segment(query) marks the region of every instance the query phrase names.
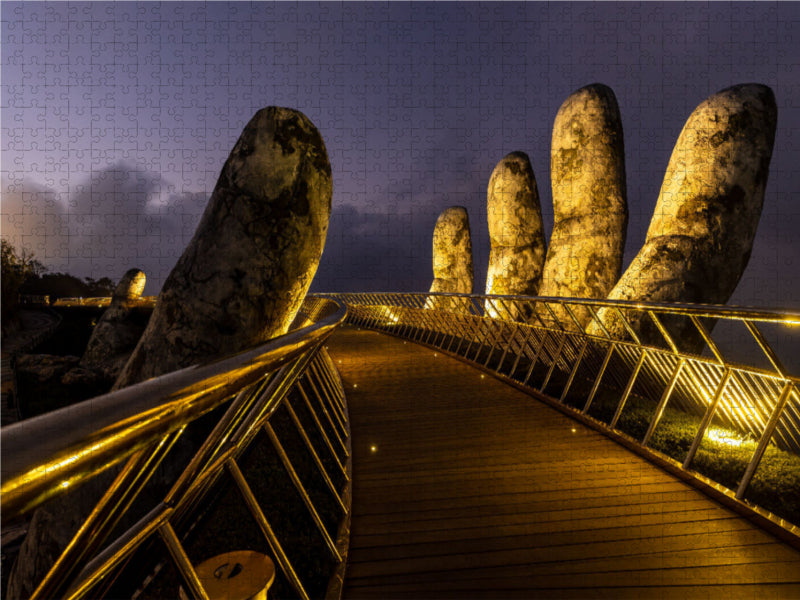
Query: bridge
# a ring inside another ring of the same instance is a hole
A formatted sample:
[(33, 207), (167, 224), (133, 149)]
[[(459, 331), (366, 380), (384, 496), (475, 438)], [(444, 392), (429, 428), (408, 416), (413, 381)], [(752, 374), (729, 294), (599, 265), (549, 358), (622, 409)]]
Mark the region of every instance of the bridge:
[[(304, 326), (244, 353), (162, 377), (3, 429), (3, 526), (82, 482), (125, 462), (83, 526), (37, 589), (35, 597), (83, 597), (136, 589), (137, 597), (158, 597), (131, 582), (158, 579), (152, 564), (170, 564), (174, 579), (161, 575), (161, 591), (181, 587), (196, 598), (209, 598), (197, 567), (203, 556), (191, 534), (220, 520), (209, 506), (226, 506), (225, 494), (237, 497), (254, 526), (236, 544), (268, 553), (277, 565), (273, 597), (709, 597), (800, 597), (800, 531), (762, 491), (764, 464), (778, 452), (791, 470), (800, 448), (800, 382), (783, 364), (768, 334), (800, 323), (800, 314), (702, 306), (663, 305), (570, 299), (416, 294), (334, 294), (306, 299)], [(145, 483), (184, 433), (207, 414), (217, 415), (184, 466), (138, 520), (124, 518), (135, 497), (153, 498)], [(767, 364), (734, 362), (711, 333), (712, 323), (741, 325)], [(714, 471), (708, 459), (721, 444), (746, 448), (747, 461), (731, 475)], [(626, 337), (587, 333), (576, 318), (581, 312), (597, 322), (610, 309), (625, 325)], [(278, 497), (267, 497), (263, 480), (278, 488), (278, 469), (290, 481)], [(277, 471), (251, 458), (258, 447), (271, 449)], [(686, 443), (668, 439), (677, 422), (690, 429)], [(29, 440), (38, 433), (43, 442), (32, 450)], [(230, 550), (216, 537), (216, 551)]]

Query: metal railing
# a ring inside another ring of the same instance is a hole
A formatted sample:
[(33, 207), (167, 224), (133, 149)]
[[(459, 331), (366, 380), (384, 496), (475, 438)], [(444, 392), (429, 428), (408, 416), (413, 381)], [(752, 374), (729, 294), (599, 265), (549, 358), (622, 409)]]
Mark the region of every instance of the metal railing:
[[(732, 429), (755, 442), (753, 453), (738, 481), (724, 481), (724, 493), (739, 502), (747, 498), (748, 488), (770, 443), (792, 455), (800, 455), (800, 379), (787, 371), (764, 331), (779, 326), (789, 337), (796, 332), (786, 328), (800, 325), (800, 313), (702, 305), (664, 304), (544, 297), (395, 293), (327, 294), (348, 306), (348, 322), (392, 334), (445, 351), (538, 394), (563, 410), (617, 437), (630, 441), (652, 454), (656, 434), (666, 415), (689, 415), (695, 431), (690, 446), (663, 458), (686, 473), (691, 472), (700, 450), (720, 427)], [(762, 368), (730, 361), (711, 331), (723, 327), (723, 322), (740, 327), (768, 366)], [(798, 528), (776, 515), (760, 512), (797, 536)]]
[[(181, 541), (186, 531), (196, 525), (206, 499), (226, 481), (247, 507), (275, 561), (299, 598), (310, 596), (261, 506), (239, 462), (257, 436), (276, 453), (337, 567), (327, 593), (336, 597), (340, 588), (349, 535), (350, 457), (349, 415), (340, 378), (325, 349), (325, 340), (346, 317), (346, 308), (328, 299), (308, 298), (300, 312), (312, 323), (254, 348), (204, 365), (184, 369), (2, 429), (2, 518), (5, 525), (125, 461), (90, 514), (33, 594), (34, 598), (77, 598), (100, 595), (135, 553), (147, 544), (162, 545), (178, 572), (185, 588), (195, 599), (208, 597)], [(220, 415), (191, 446), (191, 453), (164, 495), (158, 496), (143, 517), (128, 526), (125, 516), (143, 490), (158, 468), (172, 461), (170, 450), (186, 443), (186, 435), (203, 415)], [(313, 474), (298, 473), (272, 422), (277, 410), (293, 424), (300, 447), (306, 447), (302, 465), (312, 465)], [(337, 507), (341, 519), (333, 535), (326, 526), (304, 485), (312, 474)], [(122, 531), (108, 544), (110, 534)]]
[[(70, 308), (79, 307), (88, 307), (103, 308), (110, 305), (112, 297), (66, 297), (58, 298), (52, 305), (56, 307), (66, 307)], [(130, 304), (135, 304), (136, 306), (153, 309), (157, 296), (142, 296), (127, 302)]]

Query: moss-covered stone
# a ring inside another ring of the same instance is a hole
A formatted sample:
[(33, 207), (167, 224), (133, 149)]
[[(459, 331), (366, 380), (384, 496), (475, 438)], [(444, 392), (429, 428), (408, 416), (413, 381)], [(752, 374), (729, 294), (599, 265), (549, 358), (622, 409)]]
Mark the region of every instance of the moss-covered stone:
[[(470, 229), (468, 215), (466, 208), (459, 206), (452, 206), (443, 211), (438, 218), (433, 232), (433, 269), (434, 279), (430, 288), (429, 292), (460, 293), (473, 293), (473, 262)], [(425, 305), (429, 308), (439, 307), (441, 303), (429, 302)]]
[[(773, 93), (766, 85), (746, 84), (728, 88), (712, 96), (699, 105), (688, 119), (673, 150), (644, 246), (608, 297), (617, 300), (725, 304), (733, 292), (748, 262), (761, 211), (776, 127), (777, 110)], [(702, 340), (689, 321), (671, 326), (671, 334), (682, 350), (700, 351)], [(614, 312), (601, 310), (599, 315), (613, 336), (624, 337), (625, 333), (621, 320)], [(633, 326), (640, 329), (644, 325), (640, 315), (629, 313)], [(663, 342), (657, 333), (644, 341)], [(599, 327), (589, 327), (590, 333), (599, 333)]]
[(331, 205), (332, 182), (330, 165), (321, 135), (308, 118), (293, 109), (271, 107), (260, 110), (248, 123), (229, 156), (196, 233), (163, 286), (148, 327), (115, 385), (116, 389), (170, 371), (249, 347), (286, 332), (302, 301), (316, 271), (325, 242)]
[[(533, 171), (528, 156), (521, 152), (513, 152), (502, 159), (494, 169), (489, 182), (487, 196), (487, 215), (491, 246), (486, 285), (486, 294), (511, 295), (536, 295), (540, 284), (546, 248), (538, 191)], [(487, 304), (487, 311), (493, 316), (498, 316), (493, 305)]]
[[(569, 96), (559, 109), (554, 123), (551, 154), (551, 172), (554, 212), (554, 225), (538, 295), (564, 297), (605, 298), (616, 282), (621, 271), (628, 216), (627, 206), (622, 125), (617, 102), (612, 89), (600, 84), (593, 84), (580, 89)], [(590, 314), (576, 309), (576, 316), (584, 325), (590, 318)], [(571, 324), (571, 319), (567, 318), (564, 324)]]

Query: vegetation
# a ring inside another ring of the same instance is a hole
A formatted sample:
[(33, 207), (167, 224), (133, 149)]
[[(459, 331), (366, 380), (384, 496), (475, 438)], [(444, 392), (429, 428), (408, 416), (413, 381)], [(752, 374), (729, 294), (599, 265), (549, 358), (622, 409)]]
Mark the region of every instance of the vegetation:
[(18, 295), (22, 286), (31, 278), (38, 277), (46, 271), (44, 265), (34, 258), (32, 254), (27, 253), (23, 250), (19, 253), (6, 239), (0, 240), (2, 258), (0, 278), (1, 288), (2, 323), (4, 327), (12, 316), (18, 301)]
[[(800, 524), (800, 456), (769, 445), (745, 494), (745, 499), (762, 507), (796, 525)], [(721, 422), (715, 421), (709, 427), (691, 465), (693, 470), (735, 491), (755, 451), (757, 440), (733, 430), (725, 428)], [(698, 430), (701, 417), (668, 407), (665, 411), (649, 442), (650, 447), (678, 461), (683, 462)], [(638, 441), (644, 437), (656, 407), (656, 402), (631, 395), (616, 427)], [(605, 389), (596, 399), (588, 411), (591, 416), (607, 423), (612, 419), (621, 393)]]
[[(784, 451), (771, 444), (767, 449), (745, 493), (745, 499), (796, 525), (800, 525), (800, 455)], [(758, 441), (739, 432), (727, 429), (719, 419), (713, 419), (698, 449), (690, 468), (698, 473), (735, 491), (755, 451)], [(683, 464), (698, 430), (703, 415), (694, 415), (672, 407), (668, 404), (659, 423), (648, 443), (649, 447)], [(615, 428), (639, 442), (644, 438), (656, 409), (657, 403), (632, 393), (629, 397)], [(601, 385), (588, 411), (588, 415), (608, 425), (615, 415), (622, 391)], [(569, 406), (582, 411), (592, 386), (593, 378), (576, 377), (564, 401)], [(559, 398), (569, 375), (556, 369), (552, 374), (545, 392), (552, 397)], [(547, 376), (550, 366), (541, 360), (535, 367), (530, 380), (540, 382)], [(525, 358), (519, 364), (514, 374), (515, 379), (523, 380), (531, 363)], [(477, 358), (477, 363), (483, 363), (488, 356), (489, 349), (485, 347)], [(494, 353), (495, 361), (499, 360), (499, 353)], [(497, 361), (488, 366), (497, 368)]]
[(20, 293), (38, 295), (49, 295), (51, 301), (64, 297), (103, 297), (112, 295), (114, 288), (114, 283), (108, 276), (97, 280), (87, 277), (82, 280), (72, 275), (65, 273), (55, 272), (57, 273), (47, 273), (29, 278), (20, 289)]
[(114, 289), (114, 282), (106, 276), (97, 280), (90, 277), (82, 279), (69, 274), (60, 272), (48, 273), (48, 269), (30, 253), (23, 249), (18, 251), (9, 241), (2, 239), (2, 273), (0, 279), (2, 283), (2, 324), (4, 328), (11, 319), (18, 304), (19, 294), (48, 295), (52, 301), (62, 297), (83, 297), (110, 296)]

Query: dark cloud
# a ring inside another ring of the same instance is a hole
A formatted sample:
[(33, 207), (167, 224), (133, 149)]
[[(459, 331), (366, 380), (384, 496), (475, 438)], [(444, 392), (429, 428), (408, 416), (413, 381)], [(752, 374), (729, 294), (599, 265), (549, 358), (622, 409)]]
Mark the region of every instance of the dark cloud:
[(62, 194), (32, 181), (3, 182), (4, 192), (2, 211), (3, 235), (17, 247), (33, 254), (53, 271), (65, 271), (80, 277), (109, 277), (116, 282), (129, 268), (136, 267), (145, 271), (148, 279), (145, 293), (156, 294), (193, 234), (206, 203), (206, 193), (179, 192), (158, 174), (142, 170), (131, 164), (121, 162), (97, 172)]

